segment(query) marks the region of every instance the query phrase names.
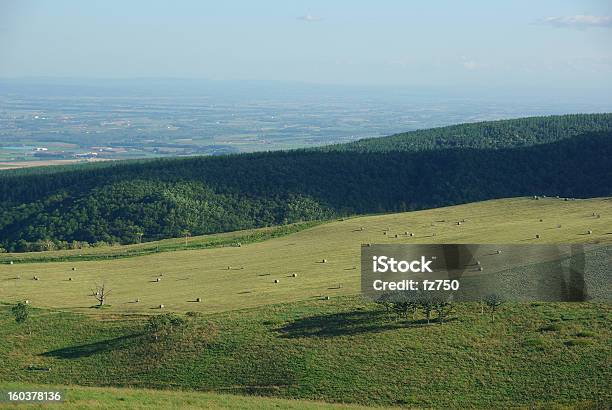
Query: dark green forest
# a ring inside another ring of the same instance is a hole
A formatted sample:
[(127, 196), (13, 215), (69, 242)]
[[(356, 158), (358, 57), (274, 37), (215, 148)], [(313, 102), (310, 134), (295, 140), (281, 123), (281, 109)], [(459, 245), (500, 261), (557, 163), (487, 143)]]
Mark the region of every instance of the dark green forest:
[(529, 195), (557, 195), (574, 198), (612, 195), (612, 114), (594, 114), (528, 118), (452, 126), (321, 148), (249, 154), (123, 162), (0, 172), (0, 246), (9, 251), (26, 251), (103, 245), (107, 243), (129, 243), (181, 236), (186, 232), (196, 235), (357, 214), (413, 210), (496, 198)]

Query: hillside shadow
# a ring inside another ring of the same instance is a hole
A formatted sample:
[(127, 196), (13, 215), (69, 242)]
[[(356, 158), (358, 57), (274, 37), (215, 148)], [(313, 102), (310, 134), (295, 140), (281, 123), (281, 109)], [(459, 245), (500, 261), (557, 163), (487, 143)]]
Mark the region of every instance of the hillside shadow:
[(97, 354), (104, 353), (110, 351), (122, 349), (130, 345), (139, 338), (143, 334), (140, 333), (136, 334), (128, 335), (93, 343), (67, 347), (50, 351), (40, 354), (40, 356), (64, 359), (76, 359), (84, 357), (88, 357)]
[[(327, 338), (341, 336), (354, 335), (368, 333), (378, 333), (392, 330), (439, 325), (433, 320), (429, 325), (425, 319), (413, 320), (405, 319), (395, 320), (395, 317), (384, 311), (353, 311), (333, 314), (319, 315), (309, 317), (296, 320), (280, 328), (274, 329), (280, 333), (281, 338), (297, 338), (312, 337)], [(451, 318), (445, 322), (456, 320)]]

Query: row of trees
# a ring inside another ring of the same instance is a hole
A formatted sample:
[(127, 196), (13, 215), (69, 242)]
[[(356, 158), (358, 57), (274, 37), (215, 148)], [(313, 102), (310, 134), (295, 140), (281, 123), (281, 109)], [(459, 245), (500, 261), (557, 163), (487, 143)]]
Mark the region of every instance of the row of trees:
[[(415, 320), (420, 311), (425, 318), (429, 325), (435, 312), (438, 324), (444, 323), (453, 311), (454, 305), (451, 293), (438, 292), (434, 293), (411, 291), (400, 291), (384, 293), (374, 301), (385, 308), (386, 312), (395, 314), (398, 319), (405, 319), (409, 318)], [(482, 298), (479, 302), (481, 309), (481, 313), (484, 314), (486, 309), (491, 315), (491, 321), (493, 321), (495, 313), (504, 302), (504, 298), (497, 294), (491, 294)]]

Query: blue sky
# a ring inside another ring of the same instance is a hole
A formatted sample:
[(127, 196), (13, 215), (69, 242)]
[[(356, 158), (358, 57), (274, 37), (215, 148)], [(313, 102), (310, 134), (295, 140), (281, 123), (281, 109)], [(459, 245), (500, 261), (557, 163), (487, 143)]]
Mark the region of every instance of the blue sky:
[(134, 77), (176, 77), (233, 80), (273, 80), (336, 84), (412, 86), (553, 87), (612, 88), (612, 2), (547, 0), (399, 1), (239, 1), (235, 0), (211, 1), (14, 1), (0, 0), (0, 77), (36, 76), (129, 78)]

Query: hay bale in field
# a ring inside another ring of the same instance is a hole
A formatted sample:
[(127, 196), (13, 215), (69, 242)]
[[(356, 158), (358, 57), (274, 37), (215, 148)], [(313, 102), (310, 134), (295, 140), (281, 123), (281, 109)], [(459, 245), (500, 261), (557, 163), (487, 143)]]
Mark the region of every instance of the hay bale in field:
[(477, 260), (476, 263), (477, 265), (481, 265), (481, 261)]
[(227, 266), (227, 270), (231, 270), (231, 266)]
[(543, 222), (543, 219), (541, 218), (540, 217), (539, 222)]
[(158, 277), (157, 279), (156, 277), (156, 282), (160, 282), (161, 280), (162, 279)]
[(596, 212), (593, 212), (592, 215), (593, 216), (595, 217), (596, 216)]
[(397, 234), (395, 234), (394, 237), (397, 238), (400, 236)]
[(496, 254), (498, 254), (498, 255), (502, 253), (502, 250), (496, 250)]
[(38, 281), (39, 279), (39, 277), (35, 275), (33, 276), (33, 280)]
[(240, 242), (237, 242), (236, 245), (237, 247), (241, 247), (242, 246)]
[(360, 231), (364, 231), (365, 229), (362, 225), (360, 228)]
[(330, 300), (330, 296), (324, 296), (324, 300)]
[(383, 235), (387, 235), (387, 232), (385, 231), (383, 231)]
[(70, 277), (69, 276), (68, 281), (72, 281), (73, 279), (74, 278)]
[(367, 247), (371, 247), (371, 243), (366, 243), (365, 246)]
[(164, 304), (160, 304), (159, 307), (159, 309), (163, 309), (165, 307)]
[(535, 237), (535, 239), (540, 239), (540, 235), (538, 234), (536, 234)]
[(201, 298), (199, 296), (197, 299), (196, 297), (196, 302), (201, 302)]
[(280, 280), (279, 279), (275, 279), (274, 282), (275, 284), (280, 283)]
[(482, 271), (481, 272), (483, 271), (483, 267), (481, 265), (478, 269), (478, 271)]
[(76, 267), (72, 267), (72, 271), (76, 271)]
[(409, 233), (409, 236), (412, 237), (414, 236), (414, 233)]
[(588, 235), (589, 233), (589, 235), (593, 233), (592, 230), (588, 230), (587, 233)]
[(9, 264), (12, 265), (15, 263), (12, 261), (10, 261)]
[(457, 226), (458, 224), (458, 226), (462, 224), (462, 222), (461, 221), (457, 221), (456, 224)]
[(137, 297), (135, 300), (135, 303), (139, 303), (140, 301), (139, 297), (138, 299)]
[(322, 259), (322, 263), (327, 263), (327, 259)]
[(533, 197), (534, 200), (539, 200), (539, 196), (536, 195), (534, 196)]
[(299, 275), (296, 273), (292, 273), (292, 275), (291, 276), (295, 278), (296, 277)]

